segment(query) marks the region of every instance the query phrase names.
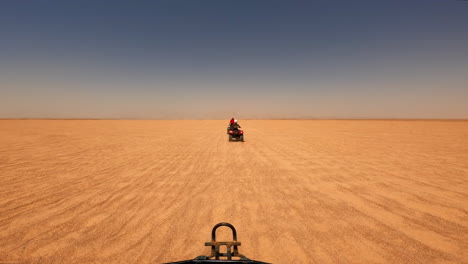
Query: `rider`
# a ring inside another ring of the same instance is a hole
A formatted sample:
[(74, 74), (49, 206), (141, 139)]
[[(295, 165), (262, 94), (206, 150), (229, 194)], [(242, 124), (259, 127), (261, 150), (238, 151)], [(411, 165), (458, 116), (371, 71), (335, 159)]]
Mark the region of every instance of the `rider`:
[(242, 127), (237, 123), (237, 120), (234, 120), (234, 123), (231, 124), (231, 129), (236, 130), (237, 130)]
[(236, 120), (232, 117), (230, 121), (229, 126), (233, 126), (232, 125), (235, 121)]

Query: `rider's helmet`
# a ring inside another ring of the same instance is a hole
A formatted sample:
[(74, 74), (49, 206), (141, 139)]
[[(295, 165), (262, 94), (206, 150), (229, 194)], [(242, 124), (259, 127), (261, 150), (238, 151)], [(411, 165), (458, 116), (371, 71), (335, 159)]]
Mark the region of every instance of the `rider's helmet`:
[(235, 119), (234, 122), (237, 123), (237, 119)]

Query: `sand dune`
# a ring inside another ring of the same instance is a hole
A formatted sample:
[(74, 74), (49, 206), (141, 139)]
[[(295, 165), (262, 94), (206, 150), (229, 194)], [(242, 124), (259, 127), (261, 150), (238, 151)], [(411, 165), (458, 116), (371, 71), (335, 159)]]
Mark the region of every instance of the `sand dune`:
[[(225, 132), (226, 121), (197, 121), (1, 120), (0, 125), (0, 263), (157, 263), (188, 259), (210, 252), (203, 242), (209, 241), (212, 225), (225, 220), (237, 227), (241, 253), (253, 259), (277, 263), (468, 263), (468, 130), (468, 122), (438, 121), (240, 121), (246, 132), (246, 143), (228, 142)], [(225, 238), (230, 235), (223, 230), (219, 235)]]

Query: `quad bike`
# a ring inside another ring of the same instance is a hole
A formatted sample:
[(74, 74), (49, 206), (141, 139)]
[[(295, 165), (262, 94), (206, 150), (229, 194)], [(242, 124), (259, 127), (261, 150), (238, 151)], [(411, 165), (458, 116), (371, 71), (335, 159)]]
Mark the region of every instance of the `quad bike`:
[[(167, 264), (174, 264), (197, 263), (203, 264), (208, 263), (220, 263), (243, 264), (269, 264), (269, 263), (258, 261), (252, 260), (239, 253), (238, 248), (242, 243), (237, 241), (237, 235), (236, 230), (233, 225), (223, 222), (214, 226), (212, 230), (212, 237), (211, 242), (206, 242), (205, 246), (211, 246), (211, 252), (210, 256), (199, 256), (194, 259), (190, 260), (181, 261), (166, 263)], [(221, 226), (225, 226), (229, 227), (232, 231), (233, 237), (233, 241), (224, 242), (216, 241), (216, 229)], [(220, 246), (226, 246), (227, 250), (225, 253), (220, 253)]]
[(232, 140), (240, 141), (244, 142), (244, 134), (243, 130), (235, 129), (231, 129), (229, 126), (227, 129), (227, 133), (229, 136), (229, 141), (234, 141)]

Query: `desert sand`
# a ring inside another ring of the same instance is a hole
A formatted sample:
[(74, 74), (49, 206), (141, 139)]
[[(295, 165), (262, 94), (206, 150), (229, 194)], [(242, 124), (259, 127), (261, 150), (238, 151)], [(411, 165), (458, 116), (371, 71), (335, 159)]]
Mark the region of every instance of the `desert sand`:
[[(239, 120), (245, 131), (246, 142), (229, 142), (225, 130), (228, 121), (19, 120), (1, 120), (0, 125), (0, 263), (158, 263), (189, 259), (210, 252), (203, 242), (210, 241), (211, 228), (218, 222), (230, 222), (237, 228), (240, 253), (252, 259), (276, 263), (468, 263), (468, 121), (332, 120)], [(224, 228), (217, 236), (228, 240), (230, 233)]]

